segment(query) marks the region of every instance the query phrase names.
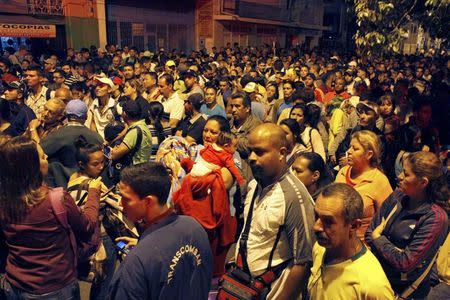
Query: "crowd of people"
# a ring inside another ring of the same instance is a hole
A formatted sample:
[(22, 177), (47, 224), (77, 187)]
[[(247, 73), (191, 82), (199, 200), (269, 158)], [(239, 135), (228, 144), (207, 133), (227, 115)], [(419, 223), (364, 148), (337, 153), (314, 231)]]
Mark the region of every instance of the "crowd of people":
[(233, 45), (192, 52), (158, 50), (154, 53), (127, 46), (121, 49), (109, 44), (104, 49), (93, 47), (35, 56), (24, 46), (6, 51), (0, 60), (0, 299), (80, 299), (79, 280), (91, 282), (90, 299), (317, 299), (450, 299), (450, 240), (448, 236), (449, 191), (448, 126), (448, 99), (450, 60), (447, 56), (415, 56), (363, 57), (356, 55), (341, 55), (333, 51), (310, 51)]

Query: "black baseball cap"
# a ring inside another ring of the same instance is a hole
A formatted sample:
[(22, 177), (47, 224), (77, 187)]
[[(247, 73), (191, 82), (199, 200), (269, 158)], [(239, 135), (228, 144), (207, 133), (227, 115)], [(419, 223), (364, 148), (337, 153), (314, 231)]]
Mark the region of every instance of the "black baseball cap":
[(25, 84), (18, 81), (14, 81), (10, 82), (5, 82), (5, 85), (6, 89), (15, 89), (22, 93), (22, 94), (25, 93), (26, 89), (26, 85)]

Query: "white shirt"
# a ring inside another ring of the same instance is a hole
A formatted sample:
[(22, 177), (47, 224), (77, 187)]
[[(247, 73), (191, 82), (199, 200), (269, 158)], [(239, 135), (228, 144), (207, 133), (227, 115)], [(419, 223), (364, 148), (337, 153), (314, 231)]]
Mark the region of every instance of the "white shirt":
[(97, 132), (104, 138), (104, 133), (105, 127), (109, 124), (114, 122), (115, 117), (113, 111), (114, 105), (115, 107), (115, 102), (113, 98), (109, 98), (107, 105), (100, 111), (98, 98), (95, 98), (89, 108), (85, 125), (90, 128), (92, 121), (96, 124)]
[(162, 102), (164, 108), (164, 112), (170, 114), (170, 119), (175, 119), (180, 120), (183, 118), (184, 114), (184, 102), (176, 92), (174, 92), (167, 100), (163, 99)]

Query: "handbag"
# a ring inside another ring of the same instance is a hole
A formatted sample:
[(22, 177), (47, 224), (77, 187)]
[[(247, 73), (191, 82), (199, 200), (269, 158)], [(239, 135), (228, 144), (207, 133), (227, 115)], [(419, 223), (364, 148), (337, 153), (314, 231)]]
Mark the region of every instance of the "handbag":
[(290, 260), (284, 262), (275, 267), (271, 266), (273, 254), (281, 236), (282, 228), (278, 230), (277, 236), (273, 247), (270, 256), (267, 269), (262, 275), (255, 277), (251, 276), (247, 261), (247, 242), (249, 234), (255, 200), (257, 192), (255, 191), (250, 205), (247, 219), (241, 237), (238, 255), (236, 263), (231, 265), (219, 281), (219, 287), (217, 297), (218, 300), (254, 300), (265, 299), (270, 291), (270, 285), (279, 277), (281, 273), (289, 264)]

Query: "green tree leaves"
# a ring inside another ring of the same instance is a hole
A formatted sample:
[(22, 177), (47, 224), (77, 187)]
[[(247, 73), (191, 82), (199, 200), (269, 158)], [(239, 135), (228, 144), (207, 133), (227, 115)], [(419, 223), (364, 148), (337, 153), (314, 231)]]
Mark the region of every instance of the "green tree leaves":
[(353, 0), (354, 4), (353, 8), (358, 29), (354, 37), (358, 51), (363, 55), (382, 54), (386, 53), (399, 52), (401, 43), (407, 36), (407, 26), (410, 21), (416, 21), (427, 31), (434, 37), (448, 39), (450, 26), (449, 19), (449, 14), (450, 0), (428, 0), (424, 1), (416, 0), (386, 0), (382, 1), (372, 0)]

